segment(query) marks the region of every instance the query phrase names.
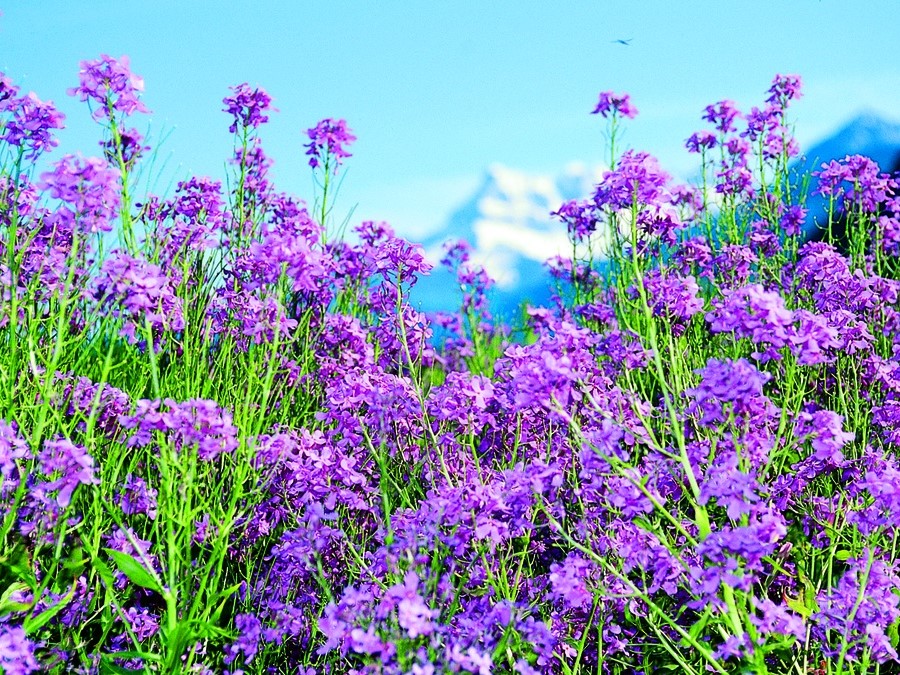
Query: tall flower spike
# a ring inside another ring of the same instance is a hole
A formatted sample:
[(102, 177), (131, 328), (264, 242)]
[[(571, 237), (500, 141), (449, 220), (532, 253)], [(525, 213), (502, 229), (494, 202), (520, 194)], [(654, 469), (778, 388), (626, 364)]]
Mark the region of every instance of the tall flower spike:
[(328, 156), (334, 157), (335, 162), (333, 168), (335, 174), (343, 159), (352, 156), (346, 149), (356, 138), (348, 127), (346, 121), (341, 119), (328, 118), (320, 121), (315, 127), (306, 130), (311, 142), (305, 145), (307, 149), (306, 155), (310, 156), (309, 164), (312, 168), (316, 168), (325, 162)]
[(266, 91), (261, 88), (252, 89), (247, 82), (230, 87), (234, 95), (224, 97), (223, 102), (226, 107), (222, 110), (232, 115), (234, 119), (229, 128), (229, 132), (236, 133), (238, 128), (257, 128), (268, 121), (269, 117), (263, 113), (271, 108), (271, 98)]
[(638, 113), (637, 109), (631, 102), (630, 95), (626, 93), (620, 94), (616, 94), (610, 91), (600, 93), (598, 103), (591, 114), (599, 114), (603, 117), (608, 117), (610, 114), (615, 115), (617, 114), (631, 119), (635, 118)]
[(79, 86), (68, 90), (69, 95), (78, 96), (81, 101), (93, 100), (99, 106), (92, 111), (92, 117), (98, 121), (109, 118), (113, 112), (119, 112), (126, 116), (138, 112), (148, 113), (151, 111), (138, 99), (144, 88), (144, 80), (130, 71), (129, 57), (123, 56), (118, 60), (103, 53), (98, 60), (90, 61), (82, 61), (79, 73)]

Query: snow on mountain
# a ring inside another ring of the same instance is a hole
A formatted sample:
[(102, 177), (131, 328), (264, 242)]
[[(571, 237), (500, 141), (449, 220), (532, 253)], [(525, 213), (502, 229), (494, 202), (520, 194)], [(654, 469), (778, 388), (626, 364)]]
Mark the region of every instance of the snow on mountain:
[(582, 164), (572, 163), (557, 177), (529, 174), (496, 164), (489, 167), (479, 188), (471, 198), (449, 217), (443, 233), (425, 242), (427, 256), (435, 263), (443, 256), (443, 245), (446, 241), (465, 240), (473, 247), (473, 261), (483, 265), (501, 289), (509, 289), (521, 284), (522, 271), (518, 263), (522, 260), (542, 264), (548, 257), (565, 252), (569, 246), (564, 226), (549, 215), (564, 202), (588, 196), (594, 184), (600, 180), (604, 169), (600, 167), (590, 168)]
[(586, 198), (603, 175), (604, 166), (589, 167), (581, 163), (571, 163), (557, 176), (530, 174), (498, 164), (491, 165), (486, 171), (479, 187), (470, 198), (449, 216), (441, 233), (423, 242), (427, 258), (436, 266), (433, 272), (419, 282), (414, 297), (423, 309), (430, 311), (451, 309), (459, 305), (461, 295), (452, 275), (438, 265), (444, 254), (444, 243), (463, 239), (472, 247), (471, 260), (483, 266), (496, 283), (490, 294), (493, 307), (498, 313), (509, 316), (523, 300), (539, 304), (549, 301), (549, 285), (544, 263), (549, 257), (570, 252), (565, 226), (550, 216), (564, 201)]
[[(493, 165), (488, 168), (479, 187), (471, 197), (449, 216), (440, 235), (432, 237), (424, 242), (427, 257), (436, 267), (430, 276), (421, 280), (413, 296), (426, 311), (453, 309), (458, 306), (461, 295), (451, 275), (438, 266), (445, 241), (466, 240), (473, 248), (472, 260), (482, 265), (497, 282), (491, 294), (495, 309), (508, 315), (523, 301), (539, 304), (549, 299), (548, 275), (542, 263), (552, 256), (570, 254), (565, 227), (549, 215), (565, 201), (584, 198), (592, 194), (593, 186), (601, 180), (605, 167), (572, 163), (556, 176), (530, 174), (500, 165)], [(800, 172), (817, 171), (823, 163), (854, 154), (866, 155), (877, 161), (884, 171), (895, 169), (900, 153), (900, 123), (887, 120), (873, 113), (863, 113), (850, 121), (832, 135), (805, 151), (795, 165)], [(810, 219), (817, 218), (821, 223), (822, 200), (814, 195), (817, 182), (813, 179), (808, 187)]]

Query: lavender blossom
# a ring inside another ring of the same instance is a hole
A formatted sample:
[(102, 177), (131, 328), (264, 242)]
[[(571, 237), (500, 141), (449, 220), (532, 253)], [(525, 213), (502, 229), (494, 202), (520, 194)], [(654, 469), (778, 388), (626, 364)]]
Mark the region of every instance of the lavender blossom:
[(233, 120), (229, 128), (230, 133), (237, 133), (239, 127), (243, 129), (255, 129), (268, 121), (268, 116), (264, 113), (271, 108), (271, 97), (261, 88), (252, 89), (247, 82), (231, 87), (233, 94), (222, 99), (225, 106), (223, 111), (233, 116)]
[(307, 149), (306, 155), (310, 157), (309, 164), (313, 169), (329, 162), (331, 158), (335, 159), (333, 165), (328, 164), (335, 174), (345, 158), (352, 156), (345, 148), (357, 139), (347, 126), (346, 121), (342, 119), (327, 118), (322, 120), (314, 127), (307, 130), (307, 134), (311, 142), (305, 145)]
[(629, 94), (616, 94), (611, 91), (600, 92), (598, 103), (591, 114), (599, 114), (604, 117), (620, 115), (632, 119), (636, 117), (638, 111), (631, 102)]
[(129, 58), (123, 55), (119, 60), (102, 53), (99, 59), (91, 61), (82, 61), (79, 73), (79, 86), (68, 90), (68, 95), (77, 96), (81, 101), (92, 102), (97, 105), (92, 111), (92, 117), (98, 121), (109, 119), (117, 112), (129, 116), (136, 112), (150, 113), (139, 97), (144, 88), (144, 80), (131, 72)]

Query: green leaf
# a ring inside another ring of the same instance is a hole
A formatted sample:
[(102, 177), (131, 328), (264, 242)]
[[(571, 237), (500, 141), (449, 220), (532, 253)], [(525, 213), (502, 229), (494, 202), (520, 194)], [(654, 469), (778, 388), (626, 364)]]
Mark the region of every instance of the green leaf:
[(784, 597), (789, 608), (796, 612), (805, 618), (807, 618), (813, 613), (807, 607), (805, 603), (799, 599), (795, 599), (785, 595)]
[[(707, 625), (712, 615), (712, 611), (710, 607), (707, 607), (701, 616), (691, 627), (688, 634), (695, 640), (697, 640)], [(689, 643), (683, 638), (680, 643), (687, 647)]]
[(100, 662), (99, 671), (101, 675), (141, 675), (146, 671), (142, 670), (135, 670), (122, 667), (108, 661), (104, 660)]
[(130, 650), (126, 650), (102, 655), (102, 658), (109, 659), (133, 659), (135, 658), (159, 663), (163, 661), (160, 655), (148, 652)]
[(87, 559), (84, 555), (84, 550), (81, 546), (68, 554), (62, 566), (74, 576), (80, 576), (87, 563)]
[(835, 552), (834, 556), (837, 560), (844, 561), (848, 560), (852, 555), (851, 551), (843, 550), (839, 550)]
[(67, 606), (74, 596), (75, 591), (77, 587), (77, 581), (75, 581), (66, 596), (59, 599), (57, 603), (35, 616), (30, 617), (25, 620), (23, 626), (26, 634), (31, 635), (45, 625), (63, 609)]
[(112, 590), (115, 582), (112, 571), (106, 563), (99, 558), (92, 558), (92, 566), (104, 584), (108, 589)]
[[(180, 659), (180, 657), (188, 643), (192, 641), (193, 633), (190, 623), (186, 621), (179, 621), (173, 631), (164, 630), (169, 649), (170, 655), (174, 658)], [(176, 665), (174, 661), (171, 665), (174, 667)]]
[(123, 552), (108, 548), (103, 549), (109, 554), (117, 568), (135, 585), (163, 594), (163, 590), (155, 578), (140, 562), (130, 555)]
[(36, 590), (37, 584), (34, 574), (34, 568), (27, 548), (22, 543), (17, 543), (11, 551), (0, 558), (0, 566), (8, 570), (15, 579), (26, 582), (31, 590)]
[(17, 592), (27, 591), (31, 588), (24, 582), (17, 581), (10, 584), (0, 597), (0, 617), (12, 612), (17, 612), (26, 611), (31, 608), (32, 603), (25, 603), (11, 599), (12, 595)]

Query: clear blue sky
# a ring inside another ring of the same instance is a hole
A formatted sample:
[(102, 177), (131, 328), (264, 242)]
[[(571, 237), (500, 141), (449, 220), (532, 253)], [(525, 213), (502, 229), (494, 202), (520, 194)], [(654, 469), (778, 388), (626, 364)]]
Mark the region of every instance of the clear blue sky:
[[(807, 144), (864, 108), (900, 119), (900, 66), (897, 59), (898, 0), (681, 0), (410, 0), (346, 1), (266, 0), (215, 2), (204, 0), (0, 0), (0, 68), (23, 88), (55, 102), (69, 117), (56, 158), (67, 152), (97, 153), (87, 110), (64, 93), (77, 82), (78, 62), (105, 53), (130, 56), (133, 70), (144, 77), (153, 133), (170, 132), (160, 156), (168, 161), (164, 176), (178, 180), (192, 173), (221, 177), (231, 141), (221, 103), (229, 85), (245, 81), (266, 88), (279, 110), (262, 134), (280, 188), (310, 198), (312, 185), (303, 154), (304, 130), (323, 117), (345, 117), (358, 137), (338, 207), (359, 206), (354, 217), (386, 219), (406, 233), (432, 229), (476, 183), (485, 166), (495, 161), (528, 171), (554, 173), (571, 160), (597, 162), (603, 158), (602, 121), (588, 114), (601, 90), (629, 91), (641, 114), (628, 127), (626, 143), (656, 154), (670, 171), (684, 174), (692, 166), (682, 141), (701, 126), (700, 115), (705, 105), (729, 97), (746, 109), (759, 104), (774, 73), (799, 73), (805, 80), (805, 97), (795, 108), (799, 139)], [(629, 47), (611, 42), (631, 38)]]

